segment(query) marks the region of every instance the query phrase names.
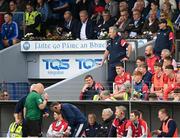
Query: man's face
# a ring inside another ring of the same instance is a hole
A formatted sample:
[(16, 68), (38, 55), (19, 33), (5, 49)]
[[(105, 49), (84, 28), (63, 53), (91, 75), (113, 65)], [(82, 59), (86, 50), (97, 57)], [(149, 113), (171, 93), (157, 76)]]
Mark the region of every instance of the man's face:
[(60, 115), (55, 112), (54, 111), (53, 117), (54, 115), (54, 120), (57, 120), (55, 121), (59, 120), (60, 116)]
[(137, 67), (138, 67), (143, 64), (145, 63), (143, 62), (142, 61), (138, 59), (137, 61), (136, 59), (136, 63)]
[(161, 71), (161, 67), (157, 66), (154, 66), (154, 69), (155, 73), (159, 73)]
[(128, 19), (128, 13), (124, 11), (122, 13), (121, 11), (121, 16), (124, 22), (125, 21)]
[(122, 110), (116, 108), (115, 114), (116, 116), (116, 118), (120, 118), (122, 116), (123, 112)]
[(162, 51), (161, 53), (161, 57), (163, 60), (166, 56), (165, 52)]
[(152, 55), (151, 49), (148, 47), (146, 47), (145, 51), (145, 55), (148, 57)]
[(9, 100), (9, 96), (8, 92), (5, 91), (3, 92), (4, 100)]
[(110, 114), (106, 112), (104, 112), (103, 111), (102, 116), (103, 121), (104, 121), (110, 118)]
[(151, 3), (151, 8), (152, 10), (156, 10), (157, 9), (157, 5), (156, 5), (153, 3)]
[(165, 69), (165, 71), (164, 71), (167, 76), (170, 76), (168, 75), (172, 74), (173, 70), (169, 69)]
[(89, 78), (87, 78), (86, 77), (85, 82), (90, 88), (92, 86), (94, 81), (93, 80), (90, 76)]
[(84, 22), (88, 19), (88, 16), (84, 13), (80, 13), (80, 18), (81, 22), (85, 23)]
[(180, 99), (180, 93), (173, 93), (174, 102), (175, 101), (179, 101)]
[(146, 73), (146, 69), (144, 67), (140, 67), (139, 70), (143, 75)]
[(12, 20), (11, 16), (10, 16), (7, 14), (5, 14), (4, 17), (5, 22), (8, 23)]
[(65, 12), (64, 17), (65, 21), (69, 21), (70, 17), (71, 17), (70, 14), (66, 13)]
[(119, 9), (120, 11), (127, 10), (128, 7), (126, 2), (122, 1), (124, 2), (120, 2), (119, 5)]
[(110, 38), (114, 39), (116, 35), (116, 33), (113, 29), (109, 29), (109, 34), (108, 34)]
[(88, 123), (92, 125), (95, 124), (95, 120), (96, 122), (94, 115), (90, 114), (88, 116)]
[(27, 12), (29, 12), (29, 13), (33, 11), (33, 10), (32, 6), (28, 5), (26, 7)]
[(16, 7), (15, 3), (11, 1), (9, 4), (9, 7), (10, 11), (13, 11), (17, 8)]
[(141, 15), (140, 14), (139, 12), (135, 11), (133, 13), (133, 18), (135, 21), (139, 19)]
[(160, 29), (165, 29), (166, 27), (166, 23), (160, 23), (159, 26)]
[(54, 112), (60, 113), (61, 107), (60, 105), (56, 105), (52, 107), (51, 106), (51, 110)]
[(165, 117), (165, 114), (159, 111), (158, 114), (158, 118), (161, 120), (159, 121), (164, 121)]
[(134, 80), (137, 84), (138, 83), (142, 80), (142, 76), (138, 75), (136, 75), (134, 76)]
[(104, 21), (108, 21), (110, 18), (110, 14), (103, 13), (103, 19)]
[(137, 118), (134, 114), (135, 113), (131, 113), (130, 115), (130, 119), (133, 123)]
[(116, 66), (116, 69), (117, 75), (120, 75), (124, 72), (124, 68), (120, 66)]

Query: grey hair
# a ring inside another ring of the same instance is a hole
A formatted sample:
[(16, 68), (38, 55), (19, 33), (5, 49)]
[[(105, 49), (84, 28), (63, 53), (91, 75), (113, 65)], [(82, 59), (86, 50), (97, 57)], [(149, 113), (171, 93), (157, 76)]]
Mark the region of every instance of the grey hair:
[(167, 58), (167, 56), (171, 56), (171, 52), (167, 49), (163, 49), (162, 52), (164, 52), (166, 56)]
[(122, 110), (125, 114), (127, 110), (125, 106), (116, 106), (116, 109), (121, 110)]
[(113, 113), (113, 112), (111, 108), (107, 108), (103, 109), (102, 113), (106, 113), (105, 112), (110, 114), (112, 117)]
[(118, 28), (116, 26), (113, 26), (109, 27), (109, 30), (113, 30), (113, 32), (118, 32)]

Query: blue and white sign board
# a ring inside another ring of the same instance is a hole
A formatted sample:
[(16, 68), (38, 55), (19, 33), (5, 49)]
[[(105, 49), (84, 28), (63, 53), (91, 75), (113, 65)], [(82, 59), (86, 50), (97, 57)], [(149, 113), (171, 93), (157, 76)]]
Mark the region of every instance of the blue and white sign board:
[(68, 78), (81, 73), (90, 69), (96, 66), (98, 66), (98, 63), (101, 63), (103, 55), (103, 53), (101, 54), (90, 54), (86, 53), (88, 54), (69, 55), (71, 54), (57, 55), (40, 55), (39, 61), (40, 63), (40, 78), (43, 79), (53, 79)]
[(107, 40), (70, 40), (66, 41), (21, 41), (21, 51), (24, 52), (37, 52), (44, 51), (48, 52), (67, 51), (104, 51), (106, 48), (107, 44)]

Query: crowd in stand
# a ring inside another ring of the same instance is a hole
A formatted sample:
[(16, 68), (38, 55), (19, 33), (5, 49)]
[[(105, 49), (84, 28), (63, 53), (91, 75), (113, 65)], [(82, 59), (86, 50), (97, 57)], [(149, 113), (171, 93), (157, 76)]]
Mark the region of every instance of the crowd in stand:
[[(123, 37), (137, 38), (141, 35), (146, 35), (142, 37), (147, 37), (147, 34), (154, 36), (157, 34), (159, 29), (158, 24), (160, 19), (164, 19), (167, 21), (168, 27), (171, 31), (179, 33), (179, 28), (180, 18), (179, 14), (180, 2), (173, 0), (128, 0), (70, 0), (0, 0), (0, 12), (7, 12), (4, 17), (1, 13), (0, 20), (2, 35), (2, 44), (7, 47), (16, 43), (23, 37), (23, 33), (26, 34), (25, 36), (46, 37), (49, 39), (55, 35), (62, 36), (67, 33), (71, 32), (72, 39), (79, 39), (83, 40), (88, 39), (95, 39), (100, 38), (103, 33), (108, 32), (109, 26), (117, 26), (118, 30)], [(23, 32), (23, 27), (26, 30)], [(17, 13), (19, 12), (25, 12), (23, 13)], [(6, 22), (3, 24), (4, 20)]]

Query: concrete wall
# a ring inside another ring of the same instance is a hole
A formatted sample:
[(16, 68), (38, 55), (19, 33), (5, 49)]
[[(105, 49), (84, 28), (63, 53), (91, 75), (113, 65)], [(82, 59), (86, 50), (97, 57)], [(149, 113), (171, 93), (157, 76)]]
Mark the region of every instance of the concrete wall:
[[(75, 105), (80, 108), (81, 111), (87, 116), (88, 113), (92, 112), (96, 114), (97, 116), (97, 121), (99, 122), (103, 121), (101, 119), (101, 115), (102, 109), (110, 107), (113, 111), (115, 110), (115, 106), (124, 105), (128, 110), (127, 114), (126, 114), (128, 119), (129, 115), (129, 113), (131, 110), (138, 109), (142, 111), (143, 113), (143, 117), (147, 122), (150, 129), (152, 131), (159, 128), (161, 124), (158, 118), (158, 110), (161, 108), (166, 108), (169, 110), (170, 114), (170, 116), (174, 118), (177, 124), (179, 130), (180, 128), (180, 120), (179, 116), (180, 112), (180, 108), (179, 103), (167, 102), (141, 102), (137, 101), (131, 102), (123, 102), (119, 101), (113, 102), (102, 102), (104, 101), (96, 102), (92, 102), (86, 101), (88, 102), (83, 102), (75, 101), (77, 102), (67, 101), (63, 101), (66, 102), (71, 103)], [(0, 136), (5, 136), (7, 132), (8, 128), (10, 124), (13, 120), (13, 113), (15, 105), (16, 102), (0, 102)], [(45, 135), (51, 122), (53, 121), (52, 112), (50, 112), (50, 117), (46, 119), (43, 120), (43, 131)]]

